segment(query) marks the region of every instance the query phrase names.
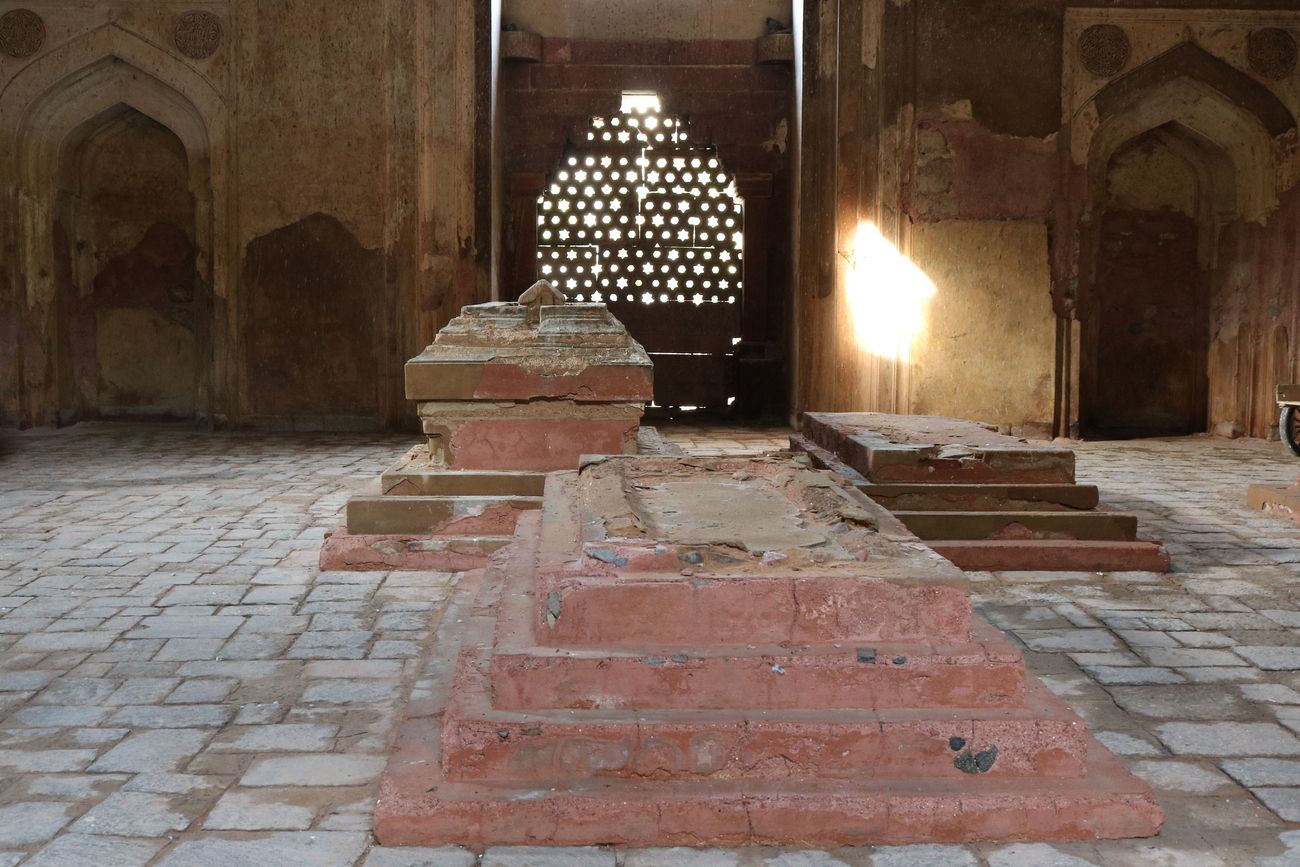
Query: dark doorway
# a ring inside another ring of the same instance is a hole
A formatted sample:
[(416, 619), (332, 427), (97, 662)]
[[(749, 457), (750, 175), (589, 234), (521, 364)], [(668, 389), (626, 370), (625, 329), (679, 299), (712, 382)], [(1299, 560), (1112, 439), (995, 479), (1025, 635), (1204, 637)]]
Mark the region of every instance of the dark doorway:
[(1170, 130), (1158, 130), (1138, 138), (1117, 153), (1107, 172), (1107, 199), (1097, 225), (1096, 259), (1087, 345), (1090, 354), (1084, 396), (1084, 433), (1097, 436), (1130, 437), (1190, 434), (1206, 430), (1208, 311), (1208, 273), (1202, 262), (1203, 229), (1197, 217), (1201, 210), (1198, 171)]
[(54, 229), (60, 320), (59, 376), (63, 418), (193, 418), (204, 409), (211, 358), (211, 293), (197, 273), (195, 237), (195, 201), (191, 192), (189, 160), (184, 145), (170, 129), (128, 106), (119, 105), (82, 127), (80, 138), (67, 148), (61, 167), (59, 204)]
[[(793, 72), (788, 64), (758, 64), (753, 39), (730, 41), (703, 40), (677, 43), (547, 38), (542, 63), (503, 63), (500, 88), (502, 226), (499, 297), (514, 298), (539, 276), (552, 280), (569, 298), (604, 302), (653, 357), (656, 366), (654, 418), (718, 415), (731, 419), (784, 419), (788, 405), (786, 362), (789, 298), (789, 134)], [(617, 228), (629, 259), (598, 262), (571, 249), (577, 235), (544, 237), (542, 233), (579, 225), (538, 210), (565, 172), (575, 170), (560, 185), (563, 200), (607, 207), (615, 197), (623, 208), (631, 201), (607, 175), (626, 155), (613, 120), (625, 96), (658, 94), (662, 119), (682, 122), (683, 138), (671, 149), (663, 126), (653, 128), (653, 165), (633, 167), (660, 175), (639, 198), (644, 234), (630, 240), (604, 209), (589, 228)], [(606, 267), (639, 256), (640, 275)], [(718, 207), (724, 197), (740, 208), (724, 214)], [(580, 184), (571, 182), (578, 170), (588, 173)]]

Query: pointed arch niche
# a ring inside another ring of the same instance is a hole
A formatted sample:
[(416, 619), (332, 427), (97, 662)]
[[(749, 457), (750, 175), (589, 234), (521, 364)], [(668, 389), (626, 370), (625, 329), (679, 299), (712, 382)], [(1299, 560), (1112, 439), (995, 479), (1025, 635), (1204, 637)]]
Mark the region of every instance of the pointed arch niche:
[(59, 423), (97, 415), (209, 416), (230, 411), (235, 387), (226, 358), (233, 320), (227, 205), (227, 112), (219, 92), (203, 75), (176, 57), (123, 28), (108, 24), (45, 54), (16, 74), (0, 93), (0, 145), (14, 180), (0, 230), (10, 250), (7, 281), (23, 322), (19, 360), (20, 420), (29, 423)]
[(1073, 381), (1078, 382), (1077, 425), (1084, 434), (1130, 436), (1193, 433), (1236, 425), (1238, 434), (1250, 428), (1249, 411), (1241, 419), (1214, 397), (1236, 388), (1236, 358), (1226, 365), (1213, 348), (1227, 300), (1221, 285), (1223, 236), (1229, 226), (1266, 222), (1278, 207), (1287, 158), (1286, 142), (1295, 137), (1296, 119), (1278, 97), (1254, 79), (1191, 42), (1184, 42), (1105, 85), (1072, 117), (1069, 141), (1083, 192), (1073, 218), (1078, 281), (1074, 312), (1078, 325)]

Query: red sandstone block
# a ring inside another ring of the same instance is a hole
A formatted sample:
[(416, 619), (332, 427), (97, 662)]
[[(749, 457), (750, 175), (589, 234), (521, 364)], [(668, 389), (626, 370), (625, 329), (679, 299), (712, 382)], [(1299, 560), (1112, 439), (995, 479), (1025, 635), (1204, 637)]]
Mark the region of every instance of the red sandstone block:
[(872, 482), (1069, 483), (1074, 481), (1074, 454), (1065, 448), (1034, 444), (993, 432), (976, 423), (962, 420), (925, 416), (905, 416), (876, 413), (806, 413), (803, 422), (803, 434), (814, 443), (830, 451)]
[(544, 398), (566, 398), (579, 401), (626, 402), (650, 402), (653, 398), (653, 370), (645, 367), (629, 365), (621, 366), (589, 367), (570, 377), (549, 376), (533, 372), (512, 364), (488, 364), (483, 366), (482, 374), (471, 396), (478, 400), (495, 400), (514, 399), (522, 396), (527, 399)]
[[(1057, 700), (1038, 687), (1037, 694), (1062, 711), (1044, 729), (991, 718), (970, 721), (972, 741), (985, 737), (1013, 744), (1006, 769), (1030, 754), (1042, 762), (1031, 776), (998, 771), (996, 761), (989, 772), (925, 777), (913, 771), (904, 778), (829, 779), (821, 776), (719, 779), (720, 774), (689, 780), (586, 776), (573, 771), (594, 754), (581, 743), (569, 746), (567, 757), (548, 757), (546, 747), (524, 757), (534, 771), (559, 761), (559, 777), (493, 782), (457, 782), (442, 775), (442, 722), (457, 725), (458, 705), (475, 691), (451, 688), (449, 666), (443, 665), (412, 712), (420, 715), (404, 724), (381, 788), (375, 816), (376, 833), (384, 845), (464, 844), (478, 849), (497, 844), (735, 845), (764, 844), (825, 847), (946, 840), (1084, 839), (1155, 834), (1163, 820), (1147, 786), (1126, 773), (1116, 760), (1089, 738), (1085, 776), (1061, 778), (1061, 754), (1052, 754), (1052, 727), (1066, 720), (1082, 731), (1082, 724)], [(444, 654), (489, 642), (502, 599), (510, 599), (498, 573), (512, 564), (504, 560), (491, 571), (469, 615), (457, 596), (439, 645)], [(903, 746), (903, 755), (936, 755), (935, 746), (952, 748), (942, 737), (954, 720), (933, 711), (901, 712), (901, 729), (879, 731)], [(581, 739), (589, 734), (586, 718), (553, 711), (519, 716), (505, 724), (540, 729), (536, 733), (512, 732), (509, 739), (546, 738), (552, 725)], [(790, 744), (771, 743), (756, 752), (755, 768), (766, 761), (773, 774), (785, 774), (784, 761), (773, 763)], [(696, 711), (668, 715), (686, 736), (692, 723), (702, 721), (695, 734), (709, 731), (707, 715)], [(834, 714), (805, 713), (800, 723), (834, 725)], [(809, 743), (809, 767), (816, 765), (814, 752), (833, 748), (814, 740)], [(521, 539), (536, 529), (536, 516), (521, 521)], [(621, 748), (601, 744), (600, 756), (621, 758)], [(462, 590), (469, 593), (478, 579), (470, 572)], [(498, 728), (489, 728), (482, 736), (502, 740)], [(750, 713), (762, 728), (768, 716)], [(928, 731), (916, 721), (929, 718), (933, 728)]]
[(422, 401), (472, 400), (495, 401), (524, 401), (542, 398), (575, 400), (581, 402), (648, 402), (653, 399), (653, 370), (646, 364), (592, 364), (561, 375), (551, 371), (538, 371), (526, 365), (502, 361), (456, 363), (452, 362), (424, 363), (414, 359), (406, 367), (406, 385), (408, 397)]
[[(784, 461), (713, 459), (637, 459), (613, 459), (575, 473), (551, 475), (544, 504), (540, 563), (534, 600), (537, 644), (579, 647), (649, 647), (926, 640), (964, 642), (970, 635), (970, 606), (965, 579), (918, 543), (881, 507), (822, 476)], [(677, 526), (682, 540), (671, 540)]]
[(319, 557), (319, 568), (323, 571), (374, 571), (395, 570), (462, 571), (482, 568), (487, 565), (492, 553), (508, 543), (508, 537), (455, 537), (438, 539), (421, 536), (381, 535), (351, 535), (341, 528), (325, 539)]
[(640, 647), (600, 648), (578, 654), (538, 638), (539, 620), (534, 589), (538, 543), (535, 536), (539, 515), (523, 515), (519, 541), (502, 553), (493, 572), (501, 582), (500, 598), (483, 610), (495, 629), (491, 664), (495, 707), (514, 710), (552, 708), (796, 708), (877, 708), (914, 706), (993, 707), (1020, 702), (1024, 680), (1022, 656), (1000, 632), (977, 620), (970, 634), (953, 643), (926, 641), (861, 644), (742, 644), (725, 647), (715, 645), (716, 636), (699, 636), (691, 645), (668, 645), (658, 638)]
[[(881, 708), (929, 706), (994, 707), (1019, 702), (1025, 677), (1019, 661), (984, 659), (976, 663), (923, 654), (907, 655), (900, 644), (871, 648), (880, 655), (874, 664), (858, 663), (853, 647), (838, 651), (838, 655), (795, 655), (780, 647), (770, 654), (730, 655), (713, 650), (664, 654), (654, 651), (635, 656), (610, 651), (608, 656), (593, 658), (537, 649), (518, 653), (496, 652), (492, 659), (493, 686), (497, 706), (504, 709), (575, 708), (665, 709), (762, 707), (771, 709), (872, 707)], [(905, 665), (893, 665), (895, 658), (906, 658)]]
[(966, 710), (913, 708), (890, 710), (733, 710), (615, 711), (611, 710), (511, 712), (494, 708), (483, 654), (464, 654), (443, 725), (442, 768), (447, 779), (524, 781), (561, 778), (752, 779), (858, 779), (927, 777), (960, 779), (973, 771), (974, 756), (992, 749), (988, 776), (1079, 777), (1086, 749), (1084, 727), (1075, 716), (1036, 685), (1025, 707)]
[[(962, 589), (946, 586), (911, 587), (869, 576), (822, 576), (740, 577), (716, 580), (650, 573), (641, 580), (631, 576), (585, 576), (578, 582), (563, 576), (541, 576), (538, 606), (538, 640), (543, 644), (613, 647), (642, 646), (679, 647), (704, 643), (720, 645), (791, 642), (802, 643), (906, 641), (925, 638), (959, 640), (970, 631), (970, 599)], [(551, 593), (558, 594), (561, 615), (551, 623), (550, 613)]]
[(445, 781), (423, 759), (418, 773), (408, 774), (410, 758), (397, 759), (381, 783), (375, 814), (375, 834), (384, 846), (459, 844), (480, 850), (491, 845), (516, 845), (731, 846), (747, 844), (827, 848), (875, 844), (1039, 840), (1068, 840), (1151, 836), (1159, 832), (1164, 817), (1147, 786), (1130, 775), (1093, 741), (1086, 778), (1036, 781), (975, 775), (960, 780), (800, 781), (714, 781), (604, 780), (588, 783), (480, 784)]
[(452, 459), (449, 464), (450, 469), (476, 469), (549, 471), (574, 468), (583, 454), (626, 454), (634, 451), (638, 420), (567, 420), (539, 418), (535, 419), (489, 419), (471, 420), (457, 426), (451, 437), (450, 448)]

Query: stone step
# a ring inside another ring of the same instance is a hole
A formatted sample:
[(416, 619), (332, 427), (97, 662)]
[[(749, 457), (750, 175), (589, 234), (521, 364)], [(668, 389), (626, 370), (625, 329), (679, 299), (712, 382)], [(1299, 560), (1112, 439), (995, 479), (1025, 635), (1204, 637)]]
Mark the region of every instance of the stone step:
[(1098, 488), (1093, 485), (1069, 484), (1009, 485), (1001, 484), (874, 484), (863, 482), (855, 487), (893, 512), (945, 511), (1001, 512), (1006, 511), (1058, 511), (1068, 513), (1094, 509), (1098, 504)]
[(355, 535), (512, 535), (520, 512), (541, 508), (541, 497), (468, 496), (359, 496), (349, 499), (346, 508), (346, 524), (348, 532)]
[(1059, 841), (1153, 836), (1160, 831), (1164, 817), (1149, 788), (1089, 736), (1086, 776), (1034, 779), (1011, 775), (967, 774), (943, 778), (915, 776), (874, 779), (677, 780), (596, 778), (578, 781), (566, 775), (523, 782), (457, 782), (440, 773), (440, 730), (436, 719), (415, 719), (405, 723), (379, 790), (374, 817), (375, 834), (383, 846), (432, 846), (454, 844), (478, 850), (495, 845), (741, 846), (762, 845), (828, 849), (848, 846), (1031, 840)]
[[(473, 496), (540, 497), (544, 491), (545, 473), (520, 471), (513, 472), (482, 470), (447, 470), (427, 466), (428, 445), (421, 445), (384, 472), (380, 478), (381, 492), (387, 496)], [(418, 455), (423, 455), (423, 466)]]
[(1048, 444), (1031, 443), (1019, 438), (1002, 435), (978, 423), (949, 418), (875, 413), (804, 413), (801, 433), (805, 439), (833, 453), (872, 483), (916, 482), (923, 483), (1035, 483), (1068, 484), (1074, 482), (1075, 457), (1071, 450)]
[(794, 644), (714, 644), (711, 634), (695, 635), (692, 642), (668, 644), (661, 637), (636, 646), (594, 647), (588, 641), (560, 643), (547, 625), (550, 610), (539, 616), (533, 585), (533, 548), (524, 532), (491, 570), (490, 595), (476, 608), (485, 623), (478, 645), (493, 647), (490, 664), (495, 707), (514, 710), (553, 708), (659, 709), (734, 708), (789, 709), (793, 708), (1004, 707), (1022, 700), (1025, 676), (1021, 654), (1002, 633), (975, 617), (969, 634), (960, 641)]
[(350, 534), (342, 527), (325, 539), (318, 559), (321, 571), (365, 571), (388, 570), (437, 571), (462, 571), (485, 568), (494, 552), (508, 545), (513, 538), (509, 536), (457, 536), (437, 538), (427, 536)]
[(710, 648), (678, 648), (670, 652), (584, 651), (538, 648), (516, 651), (497, 650), (491, 659), (493, 686), (498, 707), (526, 710), (544, 708), (676, 709), (698, 707), (729, 709), (751, 707), (768, 709), (876, 707), (999, 707), (1019, 702), (1026, 677), (1018, 653), (994, 654), (979, 645), (928, 647), (892, 644), (857, 648), (810, 647), (793, 650), (772, 646), (732, 652)]
[(1170, 559), (1167, 551), (1159, 543), (1147, 541), (1021, 540), (950, 540), (928, 542), (936, 552), (966, 571), (1134, 571), (1167, 572), (1170, 568)]
[(763, 710), (760, 696), (749, 709), (609, 710), (508, 710), (498, 707), (487, 653), (471, 651), (462, 654), (443, 728), (443, 774), (450, 779), (530, 780), (652, 777), (662, 779), (859, 779), (929, 777), (959, 780), (967, 773), (1013, 776), (1065, 777), (1082, 775), (1086, 750), (1085, 729), (1076, 716), (1042, 686), (1034, 683), (1021, 706), (1000, 708), (791, 709)]
[(923, 540), (983, 540), (990, 539), (1013, 540), (1077, 540), (1132, 541), (1137, 538), (1137, 518), (1129, 514), (1105, 512), (1052, 512), (998, 511), (981, 512), (967, 511), (898, 511), (893, 514), (910, 530)]

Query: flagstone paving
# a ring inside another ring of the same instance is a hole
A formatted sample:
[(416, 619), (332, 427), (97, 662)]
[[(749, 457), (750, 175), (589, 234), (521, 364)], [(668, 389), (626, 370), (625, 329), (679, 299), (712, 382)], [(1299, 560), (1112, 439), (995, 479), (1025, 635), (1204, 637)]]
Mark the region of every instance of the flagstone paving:
[[(135, 865), (319, 865), (323, 867), (607, 867), (891, 867), (938, 865), (1006, 867), (1300, 865), (1300, 527), (1244, 508), (1249, 483), (1290, 483), (1300, 468), (1277, 444), (1193, 438), (1079, 445), (1079, 478), (1099, 484), (1105, 504), (1136, 513), (1144, 530), (1167, 543), (1175, 562), (1173, 573), (971, 573), (980, 609), (1024, 645), (1029, 666), (1156, 789), (1169, 817), (1157, 840), (1046, 845), (876, 847), (829, 852), (750, 850), (491, 849), (483, 857), (459, 850), (374, 847), (369, 828), (376, 783), (404, 698), (416, 679), (457, 575), (431, 572), (320, 573), (314, 565), (322, 537), (337, 523), (347, 496), (370, 489), (376, 476), (411, 440), (403, 436), (201, 434), (182, 429), (85, 425), (67, 430), (0, 434), (0, 864), (124, 867)], [(783, 444), (783, 431), (695, 426), (662, 431), (688, 451), (745, 453)]]

